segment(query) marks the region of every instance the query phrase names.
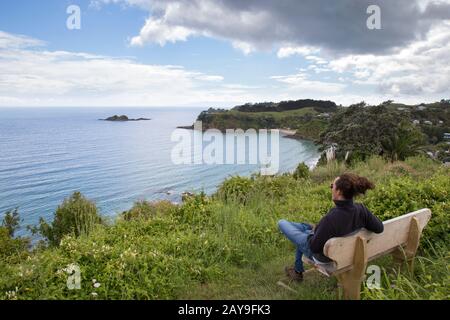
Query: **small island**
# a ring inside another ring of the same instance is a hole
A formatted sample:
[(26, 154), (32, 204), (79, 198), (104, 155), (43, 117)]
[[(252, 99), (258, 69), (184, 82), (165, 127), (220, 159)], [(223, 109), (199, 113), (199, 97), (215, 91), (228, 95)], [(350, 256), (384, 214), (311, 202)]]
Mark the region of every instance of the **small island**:
[(192, 130), (194, 129), (194, 125), (190, 125), (188, 126), (177, 126), (177, 129), (183, 129)]
[(114, 121), (118, 122), (133, 121), (148, 121), (152, 119), (148, 118), (141, 118), (133, 119), (127, 118), (129, 117), (125, 115), (117, 116), (119, 115), (115, 115), (110, 117), (109, 117), (105, 119), (100, 119), (98, 120), (107, 121)]

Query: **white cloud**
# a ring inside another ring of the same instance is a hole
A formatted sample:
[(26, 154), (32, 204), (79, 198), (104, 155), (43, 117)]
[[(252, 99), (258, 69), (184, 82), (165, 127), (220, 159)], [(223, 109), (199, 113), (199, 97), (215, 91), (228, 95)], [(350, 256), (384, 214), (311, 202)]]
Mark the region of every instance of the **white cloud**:
[(345, 84), (339, 83), (321, 81), (308, 79), (308, 76), (304, 73), (300, 72), (300, 73), (292, 75), (282, 76), (272, 76), (271, 78), (281, 83), (286, 84), (289, 91), (308, 92), (308, 94), (320, 94), (325, 95), (342, 93), (346, 86)]
[(236, 49), (240, 50), (246, 55), (248, 55), (253, 52), (257, 50), (249, 43), (238, 41), (234, 41), (233, 43), (232, 41), (232, 46)]
[[(167, 1), (125, 0), (126, 3), (146, 8), (152, 13), (140, 31), (138, 35), (133, 37), (130, 44), (141, 46), (147, 43), (156, 43), (163, 46), (168, 42), (186, 41), (189, 37), (199, 35), (229, 40), (234, 48), (238, 49), (247, 55), (256, 50), (256, 47), (250, 38), (248, 42), (245, 38), (235, 38), (228, 32), (234, 32), (235, 27), (252, 32), (259, 32), (266, 27), (269, 16), (266, 12), (249, 10), (245, 11), (237, 12), (214, 1)], [(106, 0), (107, 3), (111, 1)]]
[(277, 55), (279, 59), (287, 58), (294, 55), (309, 56), (307, 55), (315, 54), (320, 52), (320, 49), (318, 48), (307, 46), (283, 46), (278, 50)]
[[(204, 36), (228, 41), (235, 48), (247, 55), (256, 51), (274, 51), (279, 59), (297, 56), (307, 65), (297, 74), (271, 77), (277, 86), (270, 88), (271, 96), (292, 99), (299, 97), (311, 98), (318, 93), (331, 95), (322, 98), (338, 97), (339, 102), (352, 101), (357, 97), (367, 96), (371, 99), (378, 95), (380, 102), (388, 98), (403, 101), (427, 102), (449, 96), (450, 80), (450, 26), (450, 0), (398, 0), (394, 1), (374, 0), (342, 0), (338, 1), (318, 0), (300, 1), (296, 0), (274, 1), (248, 0), (96, 0), (97, 3), (117, 3), (138, 6), (149, 12), (149, 17), (139, 33), (131, 41), (132, 45), (158, 44), (162, 46), (169, 42), (185, 41), (194, 36)], [(366, 28), (367, 8), (369, 4), (379, 4), (382, 11), (382, 30), (371, 31)], [(267, 100), (268, 90), (261, 89), (255, 101)], [(249, 88), (244, 92), (238, 92), (242, 96), (252, 97), (257, 92)], [(230, 89), (229, 84), (222, 84), (222, 88)]]
[(344, 73), (350, 74), (356, 79), (354, 83), (361, 84), (374, 85), (382, 93), (398, 95), (432, 95), (444, 97), (450, 95), (450, 23), (446, 22), (432, 27), (425, 40), (415, 42), (393, 54), (387, 55), (375, 55), (371, 54), (361, 55), (349, 55), (330, 61), (328, 67), (339, 74)]
[(43, 43), (34, 39), (1, 32), (0, 37), (0, 106), (15, 106), (19, 105), (30, 106), (38, 105), (59, 106), (86, 106), (135, 105), (140, 106), (187, 105), (233, 101), (255, 97), (241, 89), (228, 88), (222, 83), (224, 79), (221, 75), (208, 74), (188, 70), (180, 66), (142, 64), (128, 58), (118, 58), (66, 51), (51, 51), (27, 47)]
[(11, 49), (15, 49), (31, 47), (36, 47), (45, 45), (45, 42), (25, 36), (21, 35), (12, 35), (8, 33), (1, 31), (0, 32), (0, 49), (5, 49), (3, 48)]
[[(148, 43), (157, 43), (162, 45), (168, 42), (184, 41), (191, 36), (200, 35), (226, 40), (247, 54), (253, 50), (272, 50), (276, 48), (280, 57), (303, 53), (301, 47), (318, 47), (335, 52), (346, 53), (388, 52), (398, 47), (402, 47), (421, 38), (434, 24), (450, 18), (450, 2), (435, 0), (398, 0), (394, 1), (374, 0), (342, 0), (338, 1), (320, 0), (299, 1), (295, 0), (273, 1), (249, 0), (112, 0), (96, 0), (93, 7), (98, 7), (100, 3), (117, 3), (137, 6), (149, 12), (149, 17), (139, 33), (132, 39), (132, 44), (141, 45)], [(374, 4), (381, 6), (383, 29), (373, 33), (366, 28), (367, 7)]]
[(140, 32), (140, 36), (136, 36), (131, 39), (131, 45), (136, 46), (141, 46), (148, 42), (157, 42), (160, 46), (164, 46), (168, 42), (186, 41), (188, 37), (195, 34), (195, 31), (189, 29), (182, 26), (177, 26), (171, 27), (167, 26), (162, 19), (148, 19), (143, 27)]

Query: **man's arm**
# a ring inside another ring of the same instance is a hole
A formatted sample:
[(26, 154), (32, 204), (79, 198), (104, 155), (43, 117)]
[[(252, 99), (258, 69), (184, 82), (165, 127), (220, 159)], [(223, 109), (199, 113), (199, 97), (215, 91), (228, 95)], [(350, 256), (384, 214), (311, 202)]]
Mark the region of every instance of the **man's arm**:
[(371, 212), (364, 206), (364, 211), (366, 223), (365, 224), (365, 228), (370, 231), (376, 233), (382, 233), (384, 230), (384, 226), (382, 221)]
[(328, 220), (328, 215), (327, 215), (318, 223), (314, 231), (314, 235), (311, 239), (310, 244), (311, 251), (314, 253), (318, 253), (322, 254), (323, 252), (323, 248), (327, 240), (329, 240), (332, 236), (333, 235), (332, 230), (332, 226), (330, 222)]

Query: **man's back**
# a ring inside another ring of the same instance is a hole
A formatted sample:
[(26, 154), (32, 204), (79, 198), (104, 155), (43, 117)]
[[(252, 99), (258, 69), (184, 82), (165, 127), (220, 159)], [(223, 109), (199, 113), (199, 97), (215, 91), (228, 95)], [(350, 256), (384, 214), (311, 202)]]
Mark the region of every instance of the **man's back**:
[(315, 230), (314, 234), (309, 240), (312, 253), (318, 260), (326, 262), (331, 261), (323, 255), (323, 248), (325, 244), (330, 238), (337, 237), (341, 237), (349, 234), (359, 229), (364, 228), (370, 231), (377, 233), (383, 232), (384, 227), (382, 222), (363, 205), (358, 203), (355, 203), (351, 200), (340, 200), (335, 202), (336, 206), (320, 221)]

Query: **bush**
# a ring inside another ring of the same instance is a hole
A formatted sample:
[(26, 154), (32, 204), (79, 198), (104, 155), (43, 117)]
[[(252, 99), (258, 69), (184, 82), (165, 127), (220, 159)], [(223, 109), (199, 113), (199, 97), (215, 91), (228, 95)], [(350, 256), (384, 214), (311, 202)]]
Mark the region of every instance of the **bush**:
[(10, 238), (14, 237), (15, 232), (19, 226), (20, 221), (18, 209), (16, 207), (16, 209), (9, 211), (6, 212), (2, 222), (2, 227), (6, 229), (8, 234)]
[(236, 201), (244, 204), (253, 186), (253, 179), (239, 176), (235, 176), (228, 179), (223, 182), (220, 186), (216, 194), (218, 197), (224, 201)]
[[(121, 299), (246, 298), (291, 298), (295, 296), (281, 293), (277, 284), (284, 264), (293, 259), (294, 248), (278, 230), (277, 221), (282, 218), (294, 221), (318, 222), (332, 207), (329, 184), (336, 175), (349, 169), (341, 163), (336, 162), (313, 170), (309, 180), (296, 180), (291, 174), (269, 177), (256, 175), (250, 178), (236, 177), (230, 178), (221, 185), (217, 194), (211, 197), (203, 193), (189, 196), (179, 206), (166, 202), (138, 202), (113, 225), (97, 227), (86, 236), (76, 237), (75, 227), (63, 229), (73, 235), (66, 235), (58, 246), (42, 247), (29, 252), (21, 251), (20, 243), (12, 241), (7, 228), (0, 227), (0, 251), (13, 254), (5, 258), (0, 257), (0, 299)], [(389, 164), (379, 156), (351, 167), (351, 171), (371, 178), (378, 186), (361, 199), (376, 215), (385, 220), (428, 206), (434, 214), (424, 231), (415, 274), (393, 274), (388, 264), (379, 264), (387, 270), (382, 291), (363, 293), (363, 298), (387, 299), (402, 298), (429, 298), (448, 299), (448, 248), (442, 244), (449, 243), (449, 193), (450, 187), (449, 170), (422, 158), (410, 158), (405, 166), (400, 163)], [(48, 228), (55, 232), (63, 230), (62, 216), (78, 211), (96, 211), (94, 205), (79, 194), (68, 199), (58, 208), (54, 223)], [(334, 283), (318, 279), (299, 291), (295, 298), (308, 299), (334, 297)], [(68, 290), (66, 283), (68, 274), (65, 270), (69, 264), (78, 264), (83, 282), (80, 290)], [(93, 287), (94, 278), (100, 287)], [(383, 261), (390, 263), (390, 257), (385, 257)], [(13, 227), (15, 219), (8, 219)]]
[(123, 219), (127, 221), (138, 219), (148, 219), (153, 218), (159, 215), (169, 214), (178, 207), (169, 201), (158, 201), (154, 202), (144, 201), (140, 201), (135, 203), (131, 209), (122, 213)]
[(425, 228), (422, 242), (425, 247), (429, 241), (436, 243), (440, 242), (445, 244), (450, 241), (450, 224), (449, 213), (450, 205), (448, 201), (450, 197), (450, 179), (448, 179), (448, 170), (443, 169), (430, 178), (423, 181), (418, 181), (408, 176), (391, 178), (386, 184), (380, 185), (368, 194), (364, 201), (370, 210), (383, 220), (387, 220), (410, 212), (424, 208), (429, 208), (432, 212), (431, 220)]
[(64, 200), (62, 204), (57, 209), (54, 215), (54, 220), (50, 225), (41, 218), (38, 228), (34, 229), (34, 231), (39, 233), (46, 238), (50, 245), (57, 246), (65, 235), (72, 234), (77, 237), (81, 235), (88, 235), (97, 224), (102, 223), (102, 219), (98, 212), (96, 205), (87, 199), (79, 192), (75, 192), (72, 196)]
[(211, 200), (206, 194), (202, 192), (202, 193), (190, 196), (185, 200), (183, 204), (179, 209), (174, 211), (174, 215), (178, 219), (180, 223), (185, 223), (191, 225), (198, 225), (200, 228), (204, 222), (205, 223), (211, 213), (209, 206)]
[(294, 179), (298, 180), (301, 179), (307, 179), (311, 176), (310, 175), (309, 167), (303, 162), (299, 164), (293, 174)]
[(19, 226), (20, 219), (18, 209), (6, 212), (0, 227), (0, 259), (15, 257), (19, 258), (24, 255), (26, 255), (31, 241), (27, 238), (14, 238), (15, 232)]

